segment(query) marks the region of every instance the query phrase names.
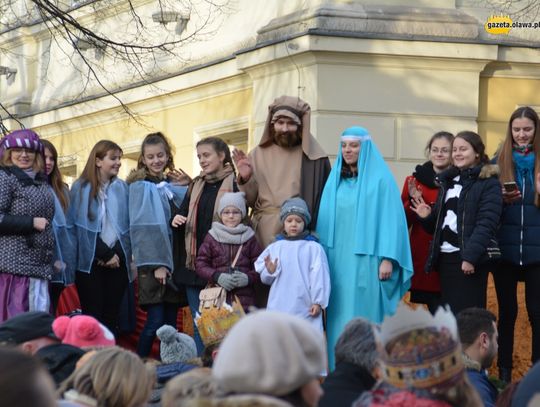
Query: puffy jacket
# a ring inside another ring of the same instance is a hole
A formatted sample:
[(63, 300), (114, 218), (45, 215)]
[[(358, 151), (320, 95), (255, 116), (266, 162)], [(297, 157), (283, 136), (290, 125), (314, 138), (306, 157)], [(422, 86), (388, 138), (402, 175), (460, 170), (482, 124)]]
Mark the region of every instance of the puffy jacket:
[(442, 225), (444, 220), (441, 215), (444, 209), (444, 202), (450, 181), (458, 175), (461, 176), (462, 189), (458, 202), (457, 228), (461, 258), (475, 266), (489, 261), (488, 248), (497, 247), (496, 235), (502, 210), (502, 196), (501, 187), (498, 178), (498, 166), (487, 164), (478, 166), (461, 171), (457, 167), (452, 167), (437, 176), (437, 180), (440, 185), (439, 193), (436, 204), (432, 211), (431, 215), (421, 222), (427, 231), (434, 234), (430, 247), (430, 254), (425, 267), (426, 272), (430, 271), (437, 262), (440, 250)]
[[(196, 272), (198, 276), (209, 282), (216, 283), (221, 273), (226, 273), (230, 272), (230, 266), (235, 257), (240, 245), (232, 244), (220, 243), (209, 234), (207, 234), (198, 252), (196, 263)], [(228, 292), (226, 301), (230, 303), (236, 294), (245, 310), (251, 305), (255, 304), (255, 297), (254, 284), (259, 281), (259, 275), (254, 269), (254, 263), (262, 252), (261, 248), (257, 241), (255, 235), (243, 244), (242, 249), (237, 261), (235, 268), (248, 275), (249, 283), (246, 287), (238, 288)]]
[(501, 224), (498, 235), (499, 243), (502, 254), (502, 259), (517, 265), (527, 265), (540, 263), (540, 209), (534, 205), (535, 191), (533, 183), (529, 177), (523, 177), (519, 184), (522, 198), (512, 203), (504, 203), (501, 219)]
[[(54, 237), (51, 223), (53, 218), (55, 209), (53, 195), (49, 188), (44, 175), (39, 173), (34, 180), (22, 170), (15, 166), (0, 167), (0, 245), (2, 252), (0, 259), (0, 273), (4, 273), (50, 280), (53, 272), (53, 256), (55, 245)], [(32, 220), (36, 217), (44, 217), (49, 223), (45, 229), (40, 232), (34, 229)]]

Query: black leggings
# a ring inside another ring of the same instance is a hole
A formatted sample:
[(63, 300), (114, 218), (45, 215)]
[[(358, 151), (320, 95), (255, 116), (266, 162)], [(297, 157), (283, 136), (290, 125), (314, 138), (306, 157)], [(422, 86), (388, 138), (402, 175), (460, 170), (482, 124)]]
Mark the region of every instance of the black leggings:
[(452, 312), (456, 315), (463, 309), (471, 307), (486, 308), (486, 296), (488, 271), (489, 265), (484, 265), (476, 266), (473, 274), (465, 275), (461, 269), (462, 261), (460, 253), (440, 253), (438, 263), (436, 269), (440, 276), (441, 292), (441, 303), (450, 305)]
[(119, 331), (118, 324), (118, 318), (123, 297), (128, 284), (128, 277), (125, 264), (122, 260), (120, 268), (113, 269), (102, 267), (94, 264), (90, 273), (77, 271), (75, 281), (80, 301), (83, 314), (90, 315), (98, 320), (110, 329), (113, 334), (117, 335)]
[(498, 366), (504, 368), (512, 369), (512, 362), (514, 338), (514, 329), (518, 311), (517, 290), (517, 285), (518, 281), (525, 281), (525, 299), (528, 316), (532, 331), (532, 353), (531, 360), (533, 364), (540, 359), (540, 264), (521, 266), (511, 263), (502, 261), (498, 266), (493, 274), (497, 294), (499, 313), (498, 329), (499, 333), (498, 341), (499, 345), (498, 358)]

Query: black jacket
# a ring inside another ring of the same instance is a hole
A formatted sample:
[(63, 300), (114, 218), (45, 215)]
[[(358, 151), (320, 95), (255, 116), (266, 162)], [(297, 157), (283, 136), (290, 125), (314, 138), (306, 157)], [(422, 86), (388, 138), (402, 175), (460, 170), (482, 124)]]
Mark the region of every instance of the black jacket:
[(467, 169), (460, 172), (458, 168), (452, 167), (438, 175), (437, 180), (440, 186), (437, 201), (430, 216), (422, 221), (422, 225), (429, 233), (433, 233), (433, 238), (430, 244), (430, 254), (426, 262), (425, 271), (430, 272), (437, 263), (440, 250), (445, 196), (449, 186), (449, 182), (459, 174), (463, 187), (458, 202), (457, 227), (460, 253), (463, 261), (467, 261), (475, 266), (490, 261), (489, 250), (497, 247), (496, 235), (502, 210), (502, 198), (501, 187), (497, 177), (499, 168), (495, 165), (487, 164)]
[(318, 404), (319, 407), (350, 407), (355, 400), (359, 398), (362, 393), (371, 389), (375, 383), (373, 376), (365, 369), (352, 363), (341, 362), (336, 365), (335, 370), (329, 374), (322, 385), (324, 393)]

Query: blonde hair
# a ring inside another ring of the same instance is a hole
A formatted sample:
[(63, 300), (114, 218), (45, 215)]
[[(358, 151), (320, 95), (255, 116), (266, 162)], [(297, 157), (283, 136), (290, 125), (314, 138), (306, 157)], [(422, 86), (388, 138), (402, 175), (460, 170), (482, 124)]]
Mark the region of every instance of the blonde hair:
[(72, 389), (81, 394), (95, 399), (100, 407), (141, 407), (147, 402), (155, 382), (155, 371), (148, 368), (136, 354), (118, 347), (111, 347), (96, 352), (81, 368), (77, 370), (63, 382), (58, 391), (58, 395), (62, 397), (65, 392)]
[(211, 398), (216, 394), (216, 385), (212, 377), (210, 368), (197, 368), (180, 375), (170, 380), (166, 386), (162, 396), (162, 407), (174, 407), (180, 405), (189, 400)]
[[(36, 174), (37, 173), (44, 171), (45, 165), (43, 157), (40, 153), (41, 152), (35, 152), (35, 157), (33, 165), (33, 170)], [(3, 166), (10, 166), (14, 165), (11, 158), (12, 151), (11, 147), (10, 149), (5, 150), (0, 163)]]

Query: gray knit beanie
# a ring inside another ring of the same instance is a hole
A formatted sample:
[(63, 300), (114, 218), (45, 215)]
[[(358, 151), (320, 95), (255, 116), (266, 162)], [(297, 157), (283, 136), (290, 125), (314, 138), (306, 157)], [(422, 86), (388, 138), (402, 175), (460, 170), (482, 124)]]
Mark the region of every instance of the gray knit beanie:
[(222, 212), (227, 206), (232, 206), (240, 210), (242, 214), (243, 219), (246, 215), (246, 209), (245, 192), (229, 192), (223, 194), (219, 202), (218, 211), (220, 217)]
[(195, 342), (191, 336), (183, 333), (177, 332), (176, 328), (169, 325), (164, 325), (158, 329), (156, 333), (161, 342), (160, 349), (160, 355), (163, 363), (185, 362), (189, 360), (197, 357), (197, 351)]
[(286, 217), (292, 214), (299, 215), (304, 221), (306, 229), (311, 221), (311, 216), (307, 205), (305, 201), (298, 197), (287, 199), (282, 205), (280, 212), (280, 219), (283, 224)]

